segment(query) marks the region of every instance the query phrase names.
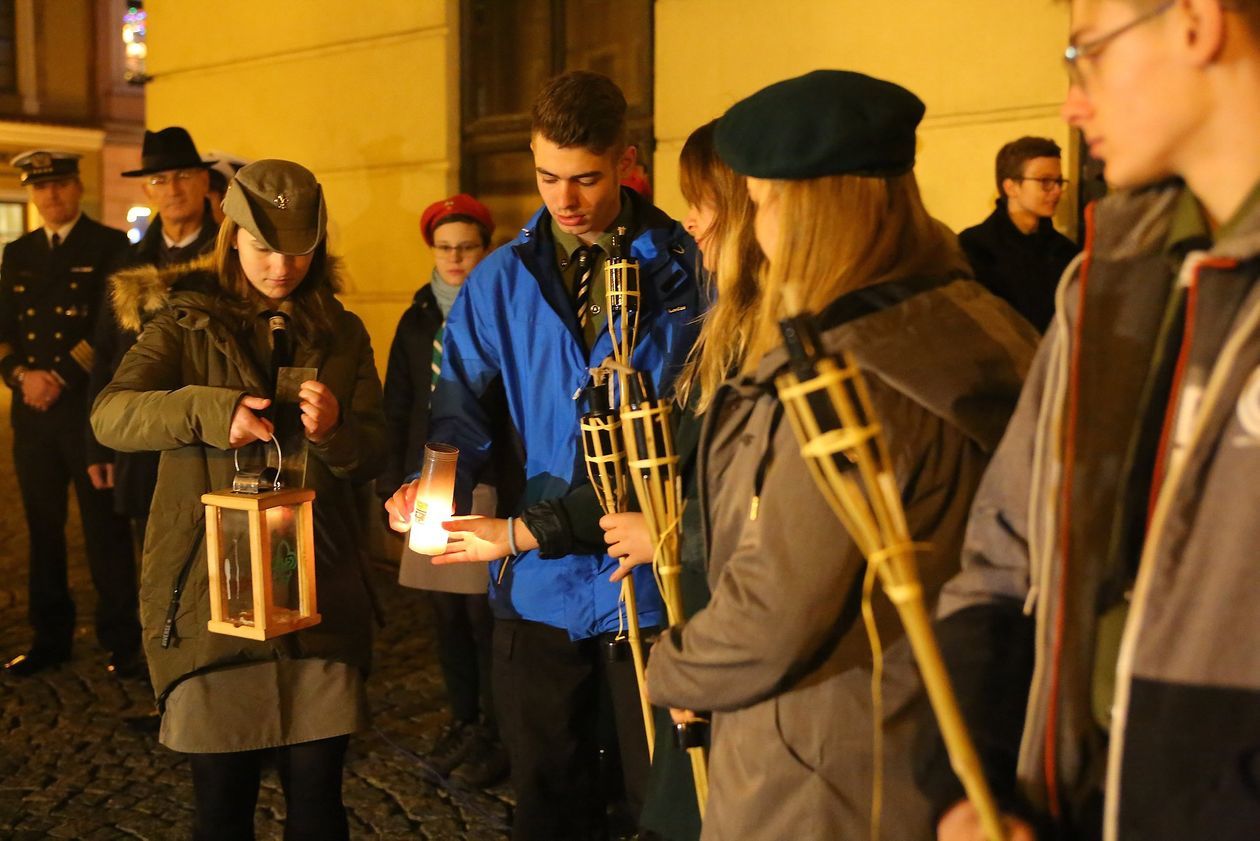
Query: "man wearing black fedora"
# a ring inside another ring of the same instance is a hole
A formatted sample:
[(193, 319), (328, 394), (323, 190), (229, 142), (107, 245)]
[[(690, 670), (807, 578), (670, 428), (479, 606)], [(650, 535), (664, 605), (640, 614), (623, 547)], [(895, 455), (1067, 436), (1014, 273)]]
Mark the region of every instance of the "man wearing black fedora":
[(70, 659), (76, 623), (75, 604), (68, 587), (66, 538), (67, 488), (73, 484), (84, 530), (87, 562), (98, 594), (95, 627), (100, 645), (110, 652), (109, 670), (122, 677), (139, 673), (141, 662), (135, 567), (126, 521), (112, 512), (110, 498), (91, 475), (82, 432), (87, 423), (87, 382), (93, 354), (88, 340), (97, 319), (108, 269), (127, 246), (125, 234), (88, 218), (79, 208), (83, 193), (77, 154), (35, 149), (12, 159), (43, 224), (5, 247), (0, 272), (0, 375), (13, 391), (11, 417), (14, 433), (14, 461), (30, 537), (29, 618), (34, 637), (30, 649), (4, 663), (5, 674), (25, 677)]
[[(120, 173), (125, 177), (143, 179), (143, 190), (157, 212), (143, 238), (126, 252), (114, 271), (152, 265), (161, 267), (190, 261), (213, 250), (218, 229), (208, 201), (209, 169), (216, 161), (202, 159), (189, 133), (183, 127), (174, 126), (155, 131), (145, 131), (140, 168)], [(92, 462), (99, 464), (104, 486), (113, 488), (115, 509), (130, 518), (137, 544), (141, 545), (157, 475), (157, 453), (115, 453), (97, 444), (90, 430), (86, 431)], [(135, 341), (137, 335), (118, 326), (111, 297), (106, 295), (104, 310), (92, 340), (96, 355), (89, 387), (89, 404), (111, 379), (123, 356)]]

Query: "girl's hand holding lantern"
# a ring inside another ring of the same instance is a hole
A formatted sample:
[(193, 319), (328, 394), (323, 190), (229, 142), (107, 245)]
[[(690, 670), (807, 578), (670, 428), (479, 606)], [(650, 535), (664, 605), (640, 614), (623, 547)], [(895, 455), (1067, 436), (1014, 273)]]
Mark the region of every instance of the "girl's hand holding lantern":
[(272, 423), (266, 419), (258, 416), (254, 411), (260, 411), (270, 406), (271, 402), (268, 398), (251, 396), (247, 395), (240, 400), (235, 408), (230, 425), (229, 434), (229, 447), (235, 449), (258, 440), (270, 441), (274, 431)]

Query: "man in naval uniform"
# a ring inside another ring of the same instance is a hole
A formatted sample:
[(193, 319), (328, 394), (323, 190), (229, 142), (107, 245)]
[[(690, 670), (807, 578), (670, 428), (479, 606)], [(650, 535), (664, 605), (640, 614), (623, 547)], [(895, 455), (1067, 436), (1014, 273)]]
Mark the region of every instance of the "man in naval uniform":
[(5, 673), (25, 677), (70, 659), (75, 627), (75, 605), (68, 588), (66, 539), (67, 485), (74, 485), (81, 516), (89, 567), (98, 596), (95, 621), (97, 639), (109, 653), (108, 670), (121, 677), (138, 675), (142, 667), (135, 563), (126, 520), (113, 513), (109, 491), (100, 488), (102, 465), (88, 465), (83, 431), (87, 423), (86, 385), (94, 357), (88, 340), (100, 307), (106, 271), (127, 247), (126, 235), (86, 217), (80, 207), (83, 191), (77, 155), (40, 150), (20, 154), (10, 163), (21, 171), (21, 179), (44, 224), (5, 246), (0, 267), (0, 376), (12, 390), (11, 420), (14, 432), (14, 460), (30, 537), (29, 578), (29, 620), (35, 636), (29, 650), (4, 663)]

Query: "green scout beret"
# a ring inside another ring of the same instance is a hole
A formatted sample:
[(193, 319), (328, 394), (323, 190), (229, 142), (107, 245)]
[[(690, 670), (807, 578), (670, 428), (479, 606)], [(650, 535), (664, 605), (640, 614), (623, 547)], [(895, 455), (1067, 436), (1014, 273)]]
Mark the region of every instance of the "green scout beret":
[(290, 255), (302, 255), (313, 251), (324, 237), (326, 225), (326, 209), (321, 186), (310, 171), (296, 163), (275, 159), (265, 159), (246, 165), (237, 172), (230, 183), (222, 205), (225, 214), (273, 251)]
[(716, 150), (723, 161), (739, 174), (768, 179), (803, 179), (842, 174), (889, 176), (903, 174), (913, 168), (915, 153), (915, 131), (926, 110), (922, 100), (899, 85), (851, 71), (819, 70), (770, 85), (732, 106), (719, 120), (715, 135)]

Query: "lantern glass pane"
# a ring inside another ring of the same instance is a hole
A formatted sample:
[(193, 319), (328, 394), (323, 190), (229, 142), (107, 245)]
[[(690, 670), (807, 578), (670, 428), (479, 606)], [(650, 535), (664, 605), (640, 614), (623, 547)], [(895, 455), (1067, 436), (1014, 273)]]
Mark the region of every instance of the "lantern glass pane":
[(279, 506), (265, 510), (266, 539), (270, 546), (272, 586), (272, 619), (281, 622), (294, 618), (299, 614), (301, 605), (299, 587), (298, 506)]
[(226, 621), (239, 625), (254, 625), (253, 583), (250, 546), (249, 513), (242, 510), (219, 508), (218, 512), (220, 535), (220, 598), (224, 609)]

